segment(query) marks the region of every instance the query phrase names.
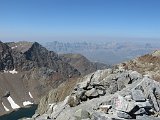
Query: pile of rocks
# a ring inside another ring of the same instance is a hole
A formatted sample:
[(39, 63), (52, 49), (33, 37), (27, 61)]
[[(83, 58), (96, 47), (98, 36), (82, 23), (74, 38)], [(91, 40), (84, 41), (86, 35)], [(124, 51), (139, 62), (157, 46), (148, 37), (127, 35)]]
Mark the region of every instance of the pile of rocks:
[(160, 108), (160, 83), (155, 81), (148, 77), (142, 75), (135, 71), (115, 70), (108, 69), (106, 70), (98, 71), (83, 78), (82, 82), (77, 84), (76, 88), (72, 91), (71, 95), (66, 98), (63, 102), (59, 103), (50, 104), (46, 113), (37, 117), (34, 117), (34, 119), (39, 120), (43, 118), (47, 119), (64, 120), (110, 120), (133, 119), (137, 119), (142, 120), (146, 119), (151, 120), (159, 120), (160, 118), (159, 114)]
[[(69, 103), (68, 104), (72, 107), (76, 106), (82, 102), (85, 101), (102, 96), (106, 95), (107, 94), (113, 94), (118, 91), (120, 91), (124, 88), (129, 84), (130, 84), (135, 81), (139, 79), (142, 79), (142, 75), (135, 71), (131, 71), (121, 70), (113, 71), (110, 69), (105, 70), (107, 71), (100, 70), (92, 74), (86, 78), (85, 77), (85, 81), (82, 82), (77, 85), (71, 95), (69, 99)], [(103, 75), (107, 73), (107, 76)], [(106, 77), (103, 77), (101, 76), (105, 76)]]
[[(99, 106), (99, 109), (100, 113), (105, 111), (106, 114), (116, 114), (115, 116), (119, 118), (128, 119), (145, 119), (147, 116), (149, 120), (150, 119), (160, 119), (159, 113), (160, 109), (160, 83), (157, 82), (149, 78), (145, 77), (136, 85), (137, 86), (131, 85), (130, 91), (126, 90), (128, 91), (123, 90), (111, 99), (110, 102), (105, 102), (100, 104), (103, 104)], [(154, 118), (154, 117), (158, 117), (159, 118)]]

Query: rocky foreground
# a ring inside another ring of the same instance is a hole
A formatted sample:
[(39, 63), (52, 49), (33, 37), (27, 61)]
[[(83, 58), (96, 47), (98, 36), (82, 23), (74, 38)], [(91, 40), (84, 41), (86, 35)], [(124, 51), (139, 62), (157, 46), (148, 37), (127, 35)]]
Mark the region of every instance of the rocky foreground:
[(45, 120), (49, 119), (58, 120), (119, 120), (123, 119), (154, 120), (159, 120), (160, 118), (159, 114), (160, 108), (160, 83), (154, 80), (147, 75), (142, 75), (136, 71), (120, 69), (107, 69), (103, 70), (99, 70), (80, 79), (80, 81), (72, 91), (70, 95), (66, 97), (64, 101), (60, 102), (48, 103), (47, 108), (40, 112), (40, 107), (42, 110), (42, 102), (39, 106), (39, 109), (35, 115), (29, 119), (40, 120)]

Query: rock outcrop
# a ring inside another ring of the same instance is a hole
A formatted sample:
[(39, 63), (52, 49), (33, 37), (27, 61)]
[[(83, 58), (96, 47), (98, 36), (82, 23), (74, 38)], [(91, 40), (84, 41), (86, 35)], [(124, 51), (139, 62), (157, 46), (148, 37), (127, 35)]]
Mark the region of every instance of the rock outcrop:
[[(4, 83), (0, 85), (1, 90), (0, 93), (1, 100), (0, 105), (0, 115), (9, 112), (17, 108), (13, 108), (8, 100), (8, 97), (4, 97), (7, 91), (9, 91), (11, 97), (16, 104), (20, 107), (25, 107), (23, 106), (29, 103), (33, 103), (36, 104), (40, 102), (43, 107), (43, 113), (48, 103), (57, 101), (58, 102), (63, 100), (70, 92), (77, 82), (80, 75), (88, 74), (97, 70), (98, 69), (106, 68), (106, 66), (102, 64), (94, 63), (91, 62), (81, 55), (78, 55), (81, 59), (72, 56), (60, 56), (53, 51), (49, 51), (37, 42), (31, 43), (33, 42), (28, 42), (22, 41), (24, 42), (16, 42), (18, 43), (12, 42), (6, 43), (0, 42), (0, 83)], [(44, 102), (43, 100), (47, 99), (48, 97), (48, 102)], [(66, 87), (70, 87), (70, 91), (68, 88)]]
[(72, 91), (71, 94), (66, 97), (64, 101), (60, 102), (55, 102), (48, 104), (47, 108), (43, 114), (39, 113), (40, 117), (33, 117), (32, 119), (38, 120), (43, 119), (68, 120), (110, 120), (117, 119), (115, 120), (128, 119), (136, 119), (140, 120), (145, 119), (152, 120), (156, 120), (160, 119), (159, 113), (160, 111), (160, 83), (147, 76), (144, 76), (137, 72), (136, 71), (120, 69), (106, 69), (104, 70), (100, 70), (86, 76), (80, 79), (76, 86)]
[(89, 61), (86, 57), (80, 54), (73, 54), (69, 53), (71, 54), (60, 54), (60, 58), (64, 61), (68, 63), (75, 68), (82, 74), (80, 75), (86, 75), (90, 73), (97, 71), (95, 70), (100, 70), (109, 68), (111, 66), (102, 63), (94, 62)]
[(0, 41), (0, 71), (9, 69), (13, 69), (14, 67), (13, 62), (13, 58), (11, 54), (11, 50), (12, 51), (10, 47), (9, 46), (5, 44)]
[[(15, 106), (23, 107), (28, 104), (31, 103), (37, 104), (41, 98), (43, 96), (47, 93), (52, 89), (56, 88), (61, 84), (66, 81), (76, 81), (79, 76), (80, 76), (80, 72), (76, 69), (61, 59), (55, 52), (51, 51), (49, 51), (38, 43), (37, 42), (33, 43), (28, 42), (8, 43), (4, 43), (0, 42), (0, 89), (1, 87), (0, 94), (1, 99), (0, 106), (0, 114), (3, 114), (7, 112), (10, 112), (18, 107), (11, 106), (13, 102)], [(9, 91), (10, 95), (6, 94), (7, 91)]]
[(119, 68), (123, 68), (127, 70), (133, 70), (137, 71), (142, 74), (145, 75), (149, 76), (158, 81), (160, 80), (160, 50), (157, 50), (153, 52), (154, 53), (144, 55), (144, 56), (139, 57), (135, 59), (125, 62), (122, 63), (118, 65), (115, 65)]

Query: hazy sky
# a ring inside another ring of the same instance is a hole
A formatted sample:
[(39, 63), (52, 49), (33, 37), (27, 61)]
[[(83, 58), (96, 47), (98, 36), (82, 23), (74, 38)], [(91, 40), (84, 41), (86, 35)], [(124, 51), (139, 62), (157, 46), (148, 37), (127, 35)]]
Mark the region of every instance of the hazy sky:
[(41, 41), (62, 40), (106, 40), (111, 38), (115, 38), (120, 40), (123, 38), (140, 38), (145, 38), (149, 39), (156, 38), (160, 39), (160, 0), (0, 0), (0, 40), (4, 41), (21, 40)]

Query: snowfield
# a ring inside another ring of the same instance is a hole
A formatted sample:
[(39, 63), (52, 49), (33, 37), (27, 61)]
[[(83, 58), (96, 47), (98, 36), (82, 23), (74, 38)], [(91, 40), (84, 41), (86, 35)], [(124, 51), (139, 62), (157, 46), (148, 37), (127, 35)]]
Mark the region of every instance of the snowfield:
[(13, 109), (17, 109), (21, 107), (15, 103), (13, 99), (9, 96), (7, 99), (8, 100), (10, 104)]
[(34, 103), (32, 103), (29, 101), (25, 101), (24, 103), (23, 101), (23, 106), (25, 106), (33, 104)]

